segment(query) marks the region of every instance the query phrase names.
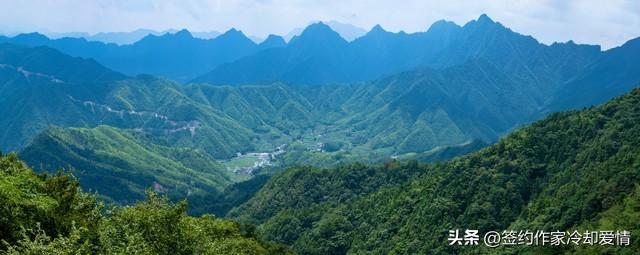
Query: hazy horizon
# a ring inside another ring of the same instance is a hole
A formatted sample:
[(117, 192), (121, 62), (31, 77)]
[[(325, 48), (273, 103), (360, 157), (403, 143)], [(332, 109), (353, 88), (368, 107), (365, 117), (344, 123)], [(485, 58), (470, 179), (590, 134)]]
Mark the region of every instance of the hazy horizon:
[(400, 31), (411, 32), (425, 31), (435, 21), (444, 19), (462, 25), (484, 13), (509, 28), (520, 33), (533, 36), (541, 42), (547, 44), (572, 40), (577, 43), (602, 45), (605, 49), (617, 46), (640, 35), (640, 2), (628, 0), (601, 1), (527, 1), (465, 1), (453, 3), (437, 0), (380, 1), (375, 3), (354, 0), (340, 1), (333, 0), (329, 2), (268, 0), (232, 1), (206, 1), (202, 0), (180, 1), (169, 0), (161, 1), (119, 1), (115, 0), (81, 1), (76, 0), (46, 1), (28, 0), (19, 2), (0, 0), (0, 4), (6, 7), (0, 9), (0, 33), (9, 35), (26, 32), (57, 33), (82, 32), (93, 34), (104, 32), (125, 32), (143, 29), (162, 31), (173, 29), (186, 29), (199, 32), (217, 31), (222, 32), (234, 27), (249, 36), (264, 38), (269, 34), (285, 35), (314, 21), (333, 21), (348, 24), (368, 30), (378, 23), (389, 31), (396, 32)]

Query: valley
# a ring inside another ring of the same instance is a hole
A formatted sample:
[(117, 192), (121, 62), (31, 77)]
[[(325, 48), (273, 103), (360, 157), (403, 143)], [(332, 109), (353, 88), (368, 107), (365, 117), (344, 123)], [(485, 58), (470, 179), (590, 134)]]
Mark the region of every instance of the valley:
[[(391, 160), (441, 161), (484, 147), (520, 126), (544, 117), (556, 108), (565, 84), (591, 70), (585, 67), (603, 65), (598, 59), (609, 59), (623, 51), (637, 51), (636, 43), (629, 43), (603, 54), (598, 47), (571, 43), (546, 45), (514, 32), (485, 16), (461, 26), (438, 22), (425, 32), (408, 35), (390, 33), (377, 28), (353, 42), (341, 42), (337, 34), (321, 23), (311, 25), (293, 42), (275, 49), (265, 49), (254, 57), (296, 57), (290, 52), (317, 53), (325, 50), (361, 53), (369, 39), (397, 50), (417, 42), (438, 45), (437, 52), (424, 51), (423, 64), (414, 63), (415, 68), (372, 80), (315, 84), (310, 77), (303, 85), (293, 80), (252, 85), (219, 86), (206, 83), (181, 84), (170, 80), (146, 75), (128, 76), (117, 73), (91, 60), (71, 57), (45, 47), (30, 48), (5, 44), (0, 59), (6, 74), (0, 76), (4, 98), (0, 102), (3, 110), (10, 111), (12, 106), (25, 105), (23, 118), (17, 115), (0, 123), (5, 130), (0, 143), (3, 149), (20, 151), (32, 166), (47, 164), (47, 169), (73, 167), (81, 180), (84, 176), (96, 180), (81, 182), (85, 189), (96, 190), (112, 201), (132, 201), (130, 197), (140, 197), (145, 186), (159, 185), (176, 199), (198, 193), (186, 188), (190, 178), (205, 178), (206, 172), (217, 171), (226, 178), (213, 180), (216, 193), (234, 183), (262, 173), (270, 175), (292, 166), (334, 167), (342, 164), (359, 162), (378, 164)], [(101, 177), (140, 171), (141, 160), (100, 148), (101, 144), (112, 144), (113, 136), (91, 135), (91, 140), (53, 135), (78, 130), (89, 133), (107, 128), (126, 137), (141, 137), (139, 157), (152, 157), (157, 152), (147, 146), (202, 154), (198, 163), (188, 162), (187, 167), (194, 172), (176, 172), (185, 182), (179, 185), (165, 179), (157, 171), (174, 172), (171, 166), (154, 166), (156, 172), (136, 182), (125, 181), (129, 193), (125, 199), (101, 190), (91, 166), (109, 165)], [(70, 155), (47, 161), (33, 152), (51, 150), (51, 140), (46, 136), (53, 136), (59, 151), (68, 151)], [(470, 40), (478, 40), (490, 47), (478, 52), (459, 49)], [(66, 51), (62, 43), (68, 39), (50, 40), (41, 37), (37, 42)], [(31, 60), (36, 53), (53, 63), (66, 64), (48, 66)], [(22, 35), (3, 41), (34, 43)], [(627, 88), (637, 80), (630, 78), (622, 81)], [(438, 55), (457, 56), (445, 63)], [(517, 58), (510, 57), (519, 52), (532, 52)], [(318, 46), (315, 41), (321, 39), (331, 43)], [(24, 70), (36, 75), (37, 79), (29, 79)], [(506, 53), (497, 50), (496, 45), (505, 45)], [(85, 153), (100, 151), (104, 158)], [(587, 105), (575, 100), (574, 108)], [(400, 55), (404, 61), (410, 61), (410, 55)], [(316, 59), (330, 64), (335, 59)], [(198, 168), (208, 165), (214, 166), (207, 171)], [(46, 132), (52, 125), (57, 127), (53, 133)], [(561, 63), (572, 68), (554, 68)], [(401, 36), (408, 40), (396, 45)], [(447, 44), (438, 44), (445, 35)], [(83, 72), (72, 72), (81, 65)], [(332, 42), (343, 46), (328, 47)], [(170, 40), (170, 35), (156, 39)], [(59, 84), (42, 89), (45, 84)], [(389, 60), (380, 57), (372, 62)], [(15, 82), (29, 85), (14, 86)], [(10, 130), (23, 130), (16, 134)], [(242, 59), (239, 64), (250, 60)]]
[(567, 230), (622, 229), (638, 232), (640, 175), (640, 38), (633, 39), (611, 49), (569, 41), (545, 44), (483, 14), (461, 25), (443, 19), (418, 32), (390, 32), (378, 25), (357, 38), (346, 39), (324, 22), (313, 22), (288, 41), (273, 34), (259, 44), (234, 27), (212, 39), (196, 38), (186, 29), (164, 34), (149, 34), (138, 41), (121, 45), (68, 37), (52, 39), (36, 32), (0, 37), (0, 188), (0, 253), (40, 248), (60, 251), (69, 247), (88, 254), (334, 254), (634, 254), (640, 242), (622, 246), (503, 247), (498, 249), (446, 245), (447, 230), (469, 227), (483, 231), (515, 229)]
[(243, 154), (239, 153), (233, 158), (227, 160), (223, 160), (222, 163), (226, 168), (226, 169), (235, 173), (241, 173), (250, 175), (255, 173), (264, 167), (272, 166), (272, 161), (276, 160), (278, 156), (279, 156), (286, 152), (286, 148), (287, 144), (283, 144), (279, 146), (272, 152), (251, 152)]

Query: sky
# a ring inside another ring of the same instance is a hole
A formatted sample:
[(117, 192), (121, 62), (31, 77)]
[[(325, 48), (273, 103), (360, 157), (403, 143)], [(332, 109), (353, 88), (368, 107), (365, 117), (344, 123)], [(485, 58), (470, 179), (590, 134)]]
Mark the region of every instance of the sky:
[(640, 36), (640, 0), (481, 0), (466, 1), (416, 0), (324, 0), (320, 1), (302, 0), (155, 0), (54, 0), (0, 0), (0, 33), (7, 34), (36, 31), (46, 33), (77, 32), (111, 32), (130, 31), (141, 28), (159, 30), (186, 28), (192, 31), (225, 31), (233, 27), (241, 30), (246, 34), (264, 38), (269, 34), (284, 34), (317, 20), (334, 21), (351, 24), (368, 30), (376, 24), (382, 25), (386, 30), (411, 32), (424, 31), (435, 21), (443, 19), (455, 22), (461, 25), (485, 13), (495, 20), (517, 32), (532, 36), (546, 44), (571, 40), (578, 43), (599, 44), (605, 49), (621, 45), (626, 41)]

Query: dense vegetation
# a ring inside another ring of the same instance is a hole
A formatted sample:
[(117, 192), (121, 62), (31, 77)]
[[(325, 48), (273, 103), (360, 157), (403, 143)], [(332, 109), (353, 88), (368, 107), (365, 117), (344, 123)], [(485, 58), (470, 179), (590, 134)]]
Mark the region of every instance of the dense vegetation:
[[(481, 53), (467, 52), (463, 54), (469, 61), (436, 69), (424, 68), (392, 75), (372, 82), (307, 86), (276, 83), (268, 85), (214, 86), (203, 84), (182, 85), (168, 80), (146, 76), (128, 77), (110, 70), (91, 60), (70, 57), (45, 47), (31, 48), (7, 44), (0, 45), (0, 115), (12, 117), (0, 119), (0, 146), (3, 151), (21, 151), (27, 161), (38, 170), (53, 167), (74, 168), (85, 189), (95, 191), (108, 200), (127, 203), (142, 198), (144, 189), (154, 185), (174, 199), (189, 197), (192, 202), (190, 212), (225, 212), (230, 206), (207, 205), (206, 200), (224, 195), (219, 193), (229, 185), (250, 177), (229, 172), (237, 165), (224, 163), (240, 153), (273, 151), (285, 144), (284, 151), (270, 162), (277, 167), (301, 165), (333, 167), (346, 162), (380, 163), (391, 158), (431, 161), (446, 159), (469, 152), (493, 141), (518, 126), (538, 118), (558, 105), (552, 102), (566, 97), (554, 93), (573, 75), (582, 75), (582, 68), (593, 60), (592, 48), (569, 43), (544, 46), (532, 39), (516, 34), (491, 20), (456, 28), (461, 43), (471, 39), (537, 49), (538, 53), (513, 62), (506, 55), (488, 62)], [(602, 76), (601, 80), (617, 84), (616, 93), (623, 93), (637, 76), (634, 62), (627, 61), (628, 66), (613, 76)], [(630, 43), (606, 53), (595, 69), (606, 70), (635, 51), (636, 43)], [(573, 63), (574, 69), (554, 68), (561, 63)], [(113, 180), (109, 185), (100, 184), (98, 177)], [(546, 68), (537, 67), (538, 61), (547, 62)], [(331, 36), (330, 31), (321, 32), (320, 36)], [(564, 60), (545, 61), (555, 56)], [(574, 106), (585, 104), (579, 98)], [(587, 101), (597, 104), (602, 99)], [(52, 156), (51, 150), (60, 151)]]
[[(282, 243), (303, 254), (543, 253), (632, 253), (640, 247), (608, 247), (512, 248), (489, 250), (467, 249), (445, 245), (448, 229), (473, 227), (482, 231), (512, 229), (574, 230), (603, 229), (639, 231), (640, 213), (640, 93), (639, 89), (606, 105), (577, 112), (555, 114), (528, 127), (517, 129), (560, 109), (571, 109), (600, 103), (628, 91), (640, 82), (639, 39), (603, 52), (598, 46), (578, 45), (572, 42), (544, 45), (529, 36), (520, 35), (485, 16), (461, 26), (441, 20), (427, 31), (413, 34), (387, 32), (378, 26), (361, 38), (348, 43), (323, 23), (314, 24), (287, 44), (275, 37), (259, 46), (234, 29), (213, 40), (193, 39), (187, 31), (161, 37), (150, 36), (133, 45), (117, 46), (72, 39), (50, 40), (35, 34), (0, 39), (16, 44), (0, 44), (0, 151), (17, 151), (31, 169), (13, 155), (0, 157), (0, 250), (13, 254), (31, 253), (166, 254), (249, 254), (282, 253), (287, 250), (259, 240)], [(198, 72), (212, 71), (188, 85), (149, 75), (126, 76), (101, 65), (129, 74), (148, 73), (186, 81)], [(62, 174), (37, 175), (62, 167), (79, 179)], [(227, 215), (258, 229), (213, 217)], [(519, 130), (484, 149), (514, 129)], [(98, 62), (64, 54), (96, 58)], [(102, 201), (121, 205), (104, 207)], [(79, 192), (78, 186), (97, 195)], [(449, 161), (444, 160), (478, 151)]]
[[(462, 249), (458, 246), (448, 246), (446, 240), (449, 229), (479, 229), (481, 233), (491, 230), (520, 230), (531, 229), (551, 231), (558, 230), (626, 230), (636, 233), (640, 230), (640, 195), (640, 88), (602, 106), (579, 111), (555, 114), (530, 126), (520, 129), (491, 146), (474, 153), (445, 162), (427, 165), (389, 163), (383, 167), (350, 166), (330, 170), (308, 169), (292, 169), (273, 177), (251, 200), (230, 212), (229, 216), (260, 225), (258, 230), (263, 237), (290, 245), (300, 254), (419, 254), (478, 253), (478, 247)], [(573, 254), (596, 253), (635, 254), (640, 248), (640, 242), (632, 241), (632, 247), (603, 246), (518, 247), (483, 251), (487, 253)]]
[(139, 132), (126, 131), (106, 126), (99, 126), (92, 129), (51, 127), (36, 137), (32, 145), (26, 148), (20, 153), (20, 157), (39, 171), (66, 168), (71, 165), (75, 169), (74, 173), (87, 190), (95, 191), (107, 200), (122, 203), (132, 203), (143, 198), (145, 188), (154, 187), (155, 191), (164, 193), (173, 198), (211, 198), (230, 184), (250, 178), (245, 174), (235, 174), (227, 170), (210, 156), (201, 151), (188, 148), (172, 147), (160, 141), (154, 141), (153, 137)]
[(123, 207), (105, 207), (91, 195), (80, 191), (77, 180), (65, 174), (47, 175), (37, 175), (13, 154), (0, 157), (0, 253), (7, 254), (285, 254), (289, 252), (283, 247), (262, 242), (255, 238), (251, 227), (246, 227), (234, 222), (205, 215), (197, 218), (186, 215), (186, 202), (172, 204), (165, 198), (149, 192), (145, 200), (134, 205)]
[[(328, 146), (331, 155), (304, 155), (324, 164), (337, 158), (361, 159), (373, 151), (383, 157), (399, 154), (425, 152), (439, 146), (454, 146), (477, 139), (490, 143), (513, 128), (539, 118), (543, 109), (552, 113), (558, 107), (566, 108), (560, 101), (570, 98), (572, 108), (599, 103), (611, 97), (628, 91), (630, 84), (637, 84), (637, 65), (630, 56), (637, 52), (635, 43), (631, 42), (613, 50), (601, 52), (598, 46), (578, 45), (571, 42), (543, 45), (532, 38), (516, 33), (484, 15), (462, 26), (442, 21), (435, 23), (428, 31), (412, 34), (387, 32), (378, 26), (358, 40), (348, 43), (324, 24), (314, 24), (284, 47), (263, 50), (225, 66), (240, 68), (239, 72), (228, 71), (213, 77), (241, 79), (246, 75), (274, 74), (278, 77), (250, 78), (247, 82), (297, 81), (294, 86), (278, 84), (235, 88), (180, 84), (147, 76), (126, 77), (87, 59), (72, 58), (45, 47), (29, 48), (6, 44), (0, 46), (0, 84), (3, 96), (0, 102), (2, 113), (17, 116), (1, 120), (0, 147), (5, 151), (21, 150), (39, 132), (51, 125), (79, 127), (93, 127), (103, 124), (119, 128), (138, 129), (168, 138), (171, 144), (197, 147), (217, 158), (230, 158), (238, 152), (267, 151), (284, 143), (302, 142), (305, 148), (314, 147), (313, 143), (333, 145), (343, 142), (340, 147)], [(192, 53), (182, 53), (184, 58), (202, 58), (225, 63), (231, 40), (248, 41), (239, 31), (232, 30), (213, 40), (194, 39), (185, 31), (160, 37), (150, 36), (133, 45), (117, 46), (70, 38), (51, 40), (35, 35), (24, 35), (0, 40), (29, 46), (46, 45), (75, 56), (92, 57), (112, 68), (114, 64), (100, 57), (109, 57), (147, 69), (158, 63), (185, 63), (194, 61), (164, 61), (165, 53), (176, 46)], [(595, 100), (582, 101), (592, 95), (571, 98), (572, 86), (563, 86), (567, 81), (594, 84), (606, 84), (612, 92)], [(334, 81), (345, 82), (375, 79), (382, 78), (372, 82), (348, 84), (327, 84), (305, 87), (298, 84)], [(600, 79), (591, 79), (590, 73), (600, 73), (618, 69), (616, 75), (598, 75)], [(268, 68), (284, 68), (296, 77), (276, 72)], [(282, 58), (287, 65), (269, 64)], [(256, 46), (250, 43), (237, 43), (251, 48)], [(171, 72), (180, 68), (164, 66)], [(127, 60), (140, 57), (144, 62)], [(364, 58), (369, 65), (360, 65)], [(620, 68), (618, 62), (626, 63)]]

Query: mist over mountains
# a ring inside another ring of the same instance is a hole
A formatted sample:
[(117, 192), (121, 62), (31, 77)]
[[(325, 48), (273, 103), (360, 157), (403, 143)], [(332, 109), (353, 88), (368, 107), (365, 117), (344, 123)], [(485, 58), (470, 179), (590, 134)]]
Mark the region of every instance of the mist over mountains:
[[(640, 83), (640, 38), (633, 39), (618, 47), (603, 51), (600, 46), (568, 42), (545, 45), (484, 15), (463, 25), (443, 20), (418, 33), (390, 32), (378, 25), (360, 36), (357, 28), (343, 26), (339, 34), (336, 24), (312, 23), (290, 39), (271, 34), (258, 44), (235, 28), (209, 39), (199, 38), (187, 30), (147, 35), (129, 44), (107, 43), (72, 37), (53, 39), (35, 32), (0, 39), (0, 152), (15, 151), (36, 173), (66, 168), (77, 177), (83, 190), (97, 193), (104, 202), (129, 205), (143, 199), (145, 189), (190, 202), (185, 209), (192, 214), (212, 213), (259, 225), (260, 238), (285, 244), (301, 254), (340, 254), (370, 251), (379, 253), (466, 252), (441, 246), (438, 237), (420, 231), (431, 240), (427, 242), (409, 234), (417, 225), (400, 219), (398, 207), (434, 231), (458, 222), (454, 217), (438, 220), (426, 215), (433, 211), (458, 217), (485, 230), (498, 227), (523, 226), (538, 216), (519, 214), (526, 211), (561, 221), (555, 226), (572, 227), (582, 224), (601, 224), (588, 217), (612, 218), (604, 212), (634, 206), (639, 172), (622, 168), (637, 163), (635, 148), (638, 90)], [(568, 187), (566, 182), (591, 183), (603, 178), (601, 198), (580, 196), (587, 188)], [(560, 201), (557, 189), (573, 189), (572, 203)], [(542, 211), (546, 203), (576, 210)], [(485, 191), (493, 200), (473, 195), (477, 201), (459, 197)], [(598, 166), (616, 168), (611, 179)], [(379, 214), (374, 210), (376, 201), (385, 201)], [(468, 179), (478, 185), (463, 189)], [(491, 216), (493, 209), (500, 210), (499, 218)], [(368, 239), (366, 233), (374, 233), (378, 238)], [(590, 207), (576, 205), (589, 202)]]
[[(50, 46), (73, 56), (94, 58), (112, 69), (129, 75), (144, 74), (153, 74), (184, 82), (191, 80), (223, 85), (232, 84), (260, 83), (278, 81), (297, 83), (351, 82), (376, 79), (400, 71), (406, 71), (419, 67), (439, 68), (461, 63), (472, 58), (492, 58), (500, 48), (496, 46), (493, 50), (473, 52), (465, 47), (470, 41), (477, 45), (492, 43), (510, 43), (514, 40), (521, 40), (512, 51), (519, 51), (523, 54), (537, 54), (538, 49), (560, 49), (562, 44), (556, 44), (546, 47), (533, 39), (516, 33), (484, 15), (477, 20), (461, 26), (445, 21), (436, 22), (427, 31), (410, 34), (386, 32), (381, 26), (376, 26), (363, 36), (349, 43), (324, 23), (314, 23), (286, 44), (272, 36), (258, 46), (239, 31), (232, 29), (218, 37), (208, 40), (195, 38), (184, 30), (160, 36), (150, 35), (131, 45), (119, 46), (68, 38), (50, 40), (38, 34), (25, 34), (10, 38), (2, 38), (0, 41), (19, 43), (33, 46), (38, 45)], [(272, 47), (278, 50), (261, 52), (252, 57), (253, 54)], [(313, 47), (316, 39), (328, 40)], [(585, 44), (575, 48), (588, 48)], [(235, 46), (227, 49), (227, 45)]]
[[(218, 159), (230, 158), (239, 152), (269, 151), (282, 144), (296, 147), (282, 159), (285, 165), (305, 162), (318, 165), (333, 165), (338, 162), (362, 159), (370, 160), (423, 153), (477, 141), (488, 144), (517, 127), (559, 110), (574, 109), (600, 103), (628, 91), (639, 82), (636, 39), (608, 51), (601, 51), (599, 46), (579, 45), (572, 42), (543, 45), (530, 36), (521, 35), (484, 15), (462, 26), (446, 21), (437, 21), (425, 32), (410, 34), (388, 32), (376, 25), (366, 35), (349, 42), (323, 23), (312, 24), (288, 42), (273, 34), (260, 44), (254, 43), (240, 31), (232, 29), (213, 39), (196, 39), (186, 30), (160, 36), (150, 35), (131, 45), (106, 44), (74, 38), (51, 39), (35, 33), (0, 39), (13, 44), (2, 44), (2, 109), (9, 118), (2, 119), (4, 132), (0, 140), (3, 150), (20, 150), (49, 125), (88, 128), (104, 125), (142, 131), (168, 140), (169, 144), (198, 148)], [(186, 81), (201, 74), (193, 84), (182, 84), (166, 79), (149, 76), (144, 73)]]
[(89, 41), (83, 38), (64, 38), (52, 40), (39, 33), (23, 34), (10, 38), (2, 38), (1, 41), (32, 46), (46, 46), (51, 47), (73, 56), (95, 59), (110, 68), (129, 75), (146, 74), (156, 75), (178, 80), (188, 80), (193, 76), (211, 69), (220, 64), (237, 59), (241, 57), (255, 53), (265, 47), (255, 43), (238, 30), (232, 29), (213, 39), (206, 39), (194, 38), (191, 33), (185, 30), (159, 36), (149, 35), (130, 45), (105, 44), (101, 42)]
[[(90, 34), (85, 32), (52, 33), (45, 33), (46, 36), (52, 39), (58, 39), (68, 37), (79, 38), (83, 38), (89, 41), (97, 41), (105, 43), (112, 43), (120, 45), (132, 44), (149, 35), (154, 35), (159, 36), (170, 33), (175, 33), (180, 30), (172, 29), (162, 31), (158, 31), (149, 29), (137, 29), (129, 32), (102, 32), (94, 34)], [(190, 32), (195, 38), (206, 39), (212, 39), (220, 35), (221, 33), (217, 31), (211, 31), (207, 32)]]

